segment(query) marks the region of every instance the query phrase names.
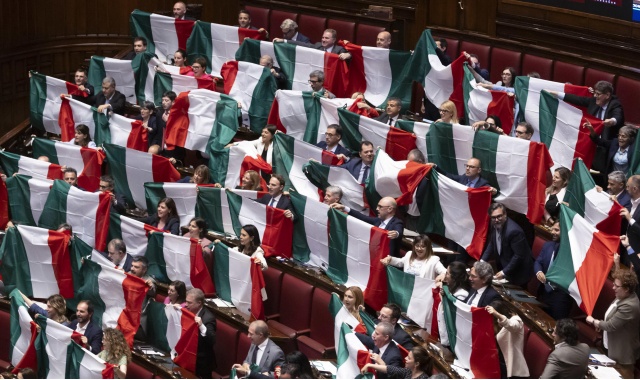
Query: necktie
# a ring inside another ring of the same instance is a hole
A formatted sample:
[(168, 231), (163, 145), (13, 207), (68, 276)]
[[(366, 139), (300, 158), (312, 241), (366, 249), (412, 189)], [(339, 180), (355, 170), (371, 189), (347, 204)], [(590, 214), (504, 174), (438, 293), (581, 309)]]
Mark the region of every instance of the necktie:
[(468, 306), (469, 304), (470, 306), (477, 295), (477, 291), (474, 291), (471, 296), (467, 302)]
[(275, 199), (276, 198), (272, 198), (270, 201), (269, 205), (270, 207), (274, 207)]
[(501, 255), (501, 231), (497, 229), (496, 232), (496, 244), (498, 255)]
[(388, 125), (392, 126), (393, 124), (393, 118), (390, 117), (388, 123)]
[(386, 225), (386, 221), (383, 221), (379, 226), (379, 228), (384, 229), (385, 229)]
[(365, 182), (368, 176), (370, 167), (366, 165), (362, 176), (361, 184), (365, 184)]
[(604, 111), (602, 107), (599, 107), (597, 113), (597, 117), (598, 119), (603, 120), (603, 111)]
[(255, 346), (254, 352), (253, 352), (251, 361), (253, 365), (254, 364), (258, 365), (257, 360), (257, 356), (259, 348), (258, 346)]

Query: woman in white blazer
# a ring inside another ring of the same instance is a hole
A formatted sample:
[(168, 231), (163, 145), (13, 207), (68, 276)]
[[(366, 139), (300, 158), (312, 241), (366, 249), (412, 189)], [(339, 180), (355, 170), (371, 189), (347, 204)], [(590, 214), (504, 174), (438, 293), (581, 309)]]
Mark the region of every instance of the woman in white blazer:
[(403, 258), (398, 258), (390, 256), (381, 259), (381, 263), (385, 265), (391, 265), (399, 268), (403, 268), (404, 272), (412, 274), (416, 276), (442, 282), (446, 273), (446, 269), (440, 261), (439, 257), (433, 254), (432, 243), (428, 236), (424, 234), (421, 234), (414, 239), (412, 250), (407, 252)]
[(524, 324), (521, 318), (517, 314), (512, 312), (502, 301), (494, 301), (484, 309), (493, 316), (500, 329), (496, 336), (496, 340), (505, 361), (508, 378), (515, 377), (528, 378), (530, 374), (528, 368), (523, 352), (524, 348)]
[[(273, 148), (273, 139), (277, 129), (275, 125), (269, 125), (271, 124), (265, 126), (262, 130), (260, 138), (252, 141), (250, 141), (255, 147), (259, 155), (272, 166)], [(270, 178), (270, 174), (260, 172), (261, 176), (268, 182)]]

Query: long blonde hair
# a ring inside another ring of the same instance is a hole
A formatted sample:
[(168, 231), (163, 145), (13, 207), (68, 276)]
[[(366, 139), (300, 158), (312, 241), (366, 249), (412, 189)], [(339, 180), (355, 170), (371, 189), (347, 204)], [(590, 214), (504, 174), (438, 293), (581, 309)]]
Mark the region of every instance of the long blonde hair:
[(451, 118), (451, 122), (452, 124), (457, 123), (459, 123), (456, 106), (455, 105), (452, 101), (448, 100), (441, 104), (440, 109), (446, 110), (450, 112), (452, 116)]
[(68, 321), (66, 314), (67, 308), (65, 299), (59, 294), (55, 294), (46, 299), (52, 309), (55, 310), (56, 318), (50, 318), (59, 323), (64, 323)]
[(108, 355), (106, 361), (112, 364), (117, 364), (122, 356), (126, 356), (127, 360), (127, 364), (131, 362), (131, 352), (129, 346), (124, 337), (121, 331), (113, 328), (106, 328), (103, 333), (104, 340), (109, 343), (109, 347)]

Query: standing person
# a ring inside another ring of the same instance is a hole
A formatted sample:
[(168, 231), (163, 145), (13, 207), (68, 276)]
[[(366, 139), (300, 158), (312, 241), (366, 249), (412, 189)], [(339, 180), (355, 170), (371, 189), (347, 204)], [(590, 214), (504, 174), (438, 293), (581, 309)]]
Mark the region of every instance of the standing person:
[(182, 281), (176, 280), (171, 282), (168, 288), (167, 296), (164, 301), (164, 305), (177, 305), (180, 307), (186, 307), (186, 284)]
[(186, 51), (182, 49), (178, 49), (174, 54), (173, 62), (173, 66), (178, 67), (180, 75), (184, 75), (193, 76), (193, 71), (190, 65), (188, 65), (188, 59)]
[(517, 314), (513, 312), (501, 301), (493, 301), (491, 304), (485, 307), (486, 311), (494, 317), (500, 329), (496, 336), (496, 340), (506, 365), (506, 376), (509, 378), (515, 377), (520, 378), (528, 378), (530, 374), (528, 368), (524, 355), (524, 324), (521, 318)]
[[(160, 137), (160, 142), (156, 141), (153, 141), (149, 148), (149, 153), (158, 154), (164, 150), (164, 134), (166, 127), (166, 123), (170, 114), (170, 110), (177, 96), (175, 92), (171, 91), (168, 91), (163, 94), (161, 102), (161, 112), (156, 119), (156, 123)], [(173, 165), (176, 159), (183, 161), (186, 153), (185, 148), (181, 147), (175, 147), (175, 150), (171, 151), (165, 151), (167, 157), (174, 158)]]
[(263, 204), (283, 210), (285, 210), (285, 217), (293, 220), (293, 214), (291, 210), (291, 202), (289, 198), (283, 194), (284, 187), (286, 183), (284, 177), (279, 174), (272, 174), (268, 182), (268, 194), (257, 200), (257, 202)]
[[(249, 378), (256, 378), (258, 374), (262, 374), (268, 378), (272, 377), (278, 367), (284, 364), (285, 358), (283, 351), (269, 338), (269, 327), (263, 320), (256, 320), (249, 325), (248, 332), (248, 336), (251, 341), (251, 345), (248, 351), (246, 358), (242, 364), (234, 364), (232, 368), (236, 369), (236, 372), (241, 375), (245, 375)], [(249, 368), (253, 365), (259, 366), (257, 370), (253, 371)]]
[(332, 124), (327, 127), (325, 134), (325, 141), (320, 141), (315, 145), (325, 150), (335, 154), (338, 158), (343, 160), (348, 161), (352, 153), (347, 149), (343, 147), (340, 143), (342, 136), (342, 127), (337, 124)]
[(180, 221), (174, 199), (166, 197), (162, 199), (158, 202), (157, 211), (156, 213), (147, 217), (144, 222), (165, 232), (169, 232), (174, 235), (179, 235)]
[(182, 20), (195, 21), (195, 18), (187, 16), (186, 17), (187, 8), (186, 3), (182, 1), (179, 1), (174, 4), (173, 9), (173, 15), (175, 19)]
[(404, 368), (384, 363), (380, 364), (367, 363), (361, 370), (361, 374), (366, 374), (371, 369), (375, 370), (379, 373), (383, 373), (387, 374), (388, 378), (413, 379), (427, 379), (431, 377), (433, 365), (431, 357), (424, 347), (420, 346), (414, 346), (409, 352), (405, 360), (405, 364)]
[(177, 181), (177, 183), (193, 183), (199, 185), (209, 184), (211, 182), (210, 177), (210, 172), (209, 168), (205, 165), (198, 165), (194, 171), (193, 176), (186, 176)]
[(579, 343), (578, 338), (578, 328), (576, 324), (572, 319), (567, 318), (557, 321), (555, 328), (552, 335), (554, 339), (555, 347), (554, 351), (548, 357), (546, 366), (540, 378), (543, 379), (562, 378), (571, 379), (580, 379), (586, 376), (589, 360), (589, 346), (584, 343)]
[(441, 104), (439, 111), (440, 115), (440, 119), (436, 120), (436, 122), (443, 122), (453, 124), (459, 123), (456, 106), (452, 101), (448, 100)]
[(114, 263), (116, 269), (124, 270), (122, 271), (126, 272), (130, 272), (131, 268), (133, 257), (126, 252), (126, 244), (120, 239), (113, 239), (108, 243), (107, 248), (108, 253), (107, 257), (110, 261)]
[(197, 288), (193, 288), (188, 291), (186, 297), (186, 309), (195, 315), (194, 320), (198, 326), (199, 331), (197, 356), (196, 361), (196, 375), (204, 379), (211, 378), (212, 372), (216, 366), (216, 362), (214, 350), (216, 335), (216, 319), (213, 313), (206, 308), (204, 304), (205, 300), (205, 295), (203, 291)]
[(247, 10), (243, 9), (239, 11), (238, 18), (238, 27), (253, 30), (257, 30), (264, 35), (265, 39), (269, 39), (269, 33), (263, 27), (259, 28), (252, 25), (251, 13)]
[(195, 217), (190, 220), (188, 227), (188, 232), (184, 234), (189, 237), (198, 241), (202, 248), (203, 255), (211, 255), (211, 247), (212, 243), (207, 237), (207, 226), (206, 222), (203, 218), (199, 217)]
[(110, 195), (111, 201), (112, 210), (114, 210), (120, 214), (125, 214), (126, 210), (126, 201), (123, 195), (119, 193), (115, 193), (115, 181), (112, 176), (108, 175), (104, 175), (100, 177), (99, 186), (99, 191)]
[(407, 252), (403, 258), (398, 258), (390, 256), (381, 259), (381, 263), (385, 265), (391, 265), (396, 267), (403, 268), (404, 272), (411, 274), (415, 276), (429, 279), (437, 281), (442, 281), (445, 276), (446, 269), (442, 264), (439, 257), (433, 254), (432, 242), (426, 234), (421, 234), (414, 238), (412, 246), (412, 250)]
[(265, 258), (263, 249), (260, 247), (261, 243), (258, 229), (253, 225), (246, 225), (242, 227), (239, 239), (240, 240), (239, 251), (251, 257), (254, 262), (261, 265), (262, 270), (266, 270), (268, 266)]
[[(197, 79), (202, 79), (215, 80), (211, 75), (206, 73), (207, 65), (207, 60), (203, 57), (196, 58), (191, 66), (193, 71), (192, 70), (193, 76)], [(192, 76), (188, 73), (187, 75)]]
[(244, 174), (241, 181), (241, 185), (235, 188), (237, 189), (246, 190), (259, 191), (263, 191), (260, 180), (260, 176), (257, 171), (251, 170), (247, 170)]
[(314, 96), (323, 97), (331, 99), (335, 99), (335, 95), (328, 90), (324, 87), (325, 75), (323, 71), (319, 70), (314, 70), (309, 74), (309, 78), (308, 82), (311, 88), (314, 93)]
[(609, 140), (597, 135), (591, 123), (587, 120), (583, 125), (589, 128), (591, 140), (599, 146), (604, 147), (607, 151), (606, 174), (616, 171), (621, 171), (625, 173), (629, 171), (631, 165), (633, 161), (633, 157), (635, 150), (635, 140), (637, 133), (636, 127), (626, 126), (622, 126), (618, 132), (617, 137)]
[(365, 184), (366, 180), (368, 179), (370, 170), (374, 157), (374, 149), (373, 144), (369, 141), (363, 141), (360, 146), (359, 157), (350, 159), (348, 162), (340, 166), (348, 170), (351, 175), (361, 184)]
[[(469, 278), (466, 267), (462, 262), (454, 261), (448, 266), (443, 283), (447, 285), (451, 294), (457, 299), (463, 302), (465, 302), (469, 294)], [(440, 341), (442, 345), (449, 348), (449, 342), (442, 303), (439, 304), (437, 312), (438, 324), (438, 329), (440, 337)], [(443, 290), (441, 290), (441, 296), (444, 296)]]
[(97, 94), (95, 98), (95, 107), (97, 107), (97, 111), (102, 113), (106, 110), (120, 115), (124, 115), (126, 99), (123, 94), (116, 90), (116, 82), (112, 77), (108, 76), (102, 80), (102, 91)]
[(87, 300), (83, 300), (78, 303), (76, 310), (76, 320), (72, 321), (68, 327), (73, 330), (83, 335), (81, 338), (82, 346), (97, 355), (101, 350), (103, 332), (100, 326), (96, 322), (95, 324), (92, 318), (94, 313), (93, 305)]
[(66, 301), (60, 294), (54, 294), (47, 298), (46, 306), (46, 310), (42, 308), (36, 303), (35, 303), (21, 292), (20, 293), (30, 312), (42, 315), (47, 318), (51, 319), (67, 327), (71, 324), (66, 315), (67, 310)]
[(85, 96), (78, 95), (72, 94), (61, 94), (61, 97), (67, 97), (71, 96), (73, 99), (89, 105), (93, 105), (95, 100), (95, 91), (93, 86), (87, 82), (88, 78), (88, 70), (84, 67), (79, 67), (76, 71), (74, 77), (74, 83), (78, 86), (78, 90), (87, 95)]
[[(284, 40), (297, 41), (305, 43), (311, 43), (310, 39), (306, 36), (298, 32), (298, 24), (294, 21), (290, 19), (285, 19), (280, 26)], [(274, 41), (278, 38), (274, 38)]]
[(104, 335), (102, 340), (103, 350), (98, 355), (99, 358), (111, 364), (115, 365), (114, 372), (114, 378), (122, 379), (126, 378), (128, 364), (131, 362), (131, 352), (128, 344), (121, 331), (113, 328), (108, 328), (104, 330)]
[[(254, 146), (262, 158), (270, 165), (272, 165), (273, 159), (273, 142), (274, 136), (277, 130), (275, 125), (268, 124), (262, 129), (260, 138), (252, 141), (251, 142)], [(271, 175), (268, 173), (261, 172), (261, 176), (265, 181), (269, 181)]]
[(546, 195), (545, 204), (545, 211), (544, 215), (547, 222), (552, 218), (558, 218), (560, 211), (560, 204), (563, 202), (569, 180), (571, 175), (571, 171), (563, 166), (555, 169), (552, 180), (552, 184), (545, 191)]
[(376, 42), (376, 47), (380, 48), (389, 49), (390, 49), (392, 40), (390, 39), (392, 38), (391, 34), (387, 31), (382, 31), (377, 35)]

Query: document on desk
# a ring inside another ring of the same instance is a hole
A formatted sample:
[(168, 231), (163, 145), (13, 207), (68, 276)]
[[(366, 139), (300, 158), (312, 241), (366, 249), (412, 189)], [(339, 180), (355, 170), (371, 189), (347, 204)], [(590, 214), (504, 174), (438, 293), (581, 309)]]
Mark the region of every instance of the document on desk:
[(328, 372), (332, 374), (334, 377), (337, 373), (337, 367), (331, 361), (319, 360), (310, 361), (313, 366), (315, 366), (318, 371)]
[(610, 367), (615, 365), (616, 361), (613, 360), (606, 355), (603, 354), (591, 353), (589, 357), (590, 361), (591, 361), (603, 366), (608, 366)]
[(589, 365), (589, 368), (594, 377), (598, 379), (620, 379), (622, 378), (616, 369), (612, 367), (598, 366)]
[(214, 299), (210, 299), (207, 301), (213, 302), (217, 307), (226, 308), (231, 308), (236, 307), (231, 303), (226, 301), (219, 298), (212, 298)]

